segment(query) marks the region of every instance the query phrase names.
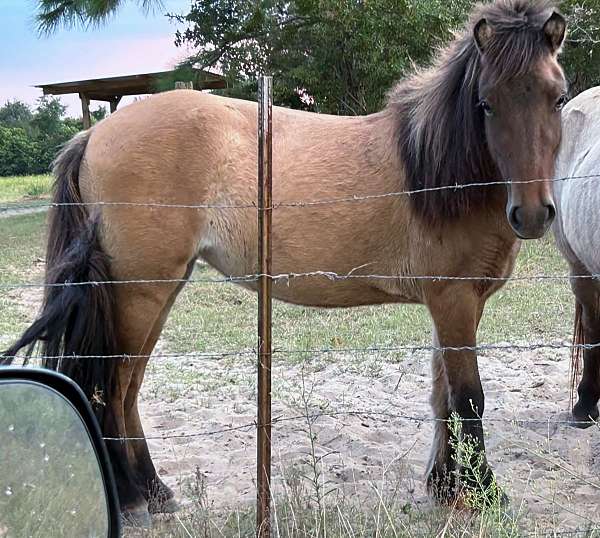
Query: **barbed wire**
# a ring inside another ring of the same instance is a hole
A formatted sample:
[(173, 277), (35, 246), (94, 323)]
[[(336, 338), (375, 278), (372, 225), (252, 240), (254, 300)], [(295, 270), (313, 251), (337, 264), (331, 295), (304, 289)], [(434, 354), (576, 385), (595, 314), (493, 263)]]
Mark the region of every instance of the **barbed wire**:
[[(312, 271), (301, 273), (286, 273), (273, 275), (255, 274), (217, 278), (175, 279), (148, 279), (51, 283), (0, 283), (0, 289), (36, 288), (52, 288), (78, 286), (202, 283), (252, 283), (266, 277), (278, 283), (291, 281), (300, 278), (326, 278), (332, 281), (344, 281), (358, 279), (407, 281), (483, 281), (500, 282), (590, 280), (600, 279), (600, 274), (578, 275), (538, 275), (502, 277), (472, 276), (422, 275), (341, 274), (330, 271)], [(496, 350), (506, 351), (511, 350), (528, 351), (544, 349), (579, 349), (588, 350), (599, 348), (600, 344), (571, 344), (564, 342), (546, 342), (530, 344), (486, 344), (471, 346), (437, 346), (427, 345), (366, 347), (362, 348), (274, 349), (272, 354), (312, 354), (400, 352), (428, 352), (469, 351), (482, 352)], [(277, 203), (266, 209), (299, 208), (384, 199), (392, 197), (409, 196), (439, 191), (460, 191), (464, 189), (545, 182), (562, 182), (600, 178), (600, 173), (591, 175), (546, 179), (488, 181), (366, 195), (358, 195), (320, 200), (295, 201)], [(187, 209), (191, 210), (214, 209), (222, 210), (249, 209), (258, 210), (256, 203), (234, 204), (179, 204), (101, 201), (86, 203), (59, 203), (8, 205), (0, 206), (0, 212), (59, 207), (132, 207), (156, 209)], [(448, 419), (382, 411), (350, 410), (277, 417), (270, 422), (272, 426), (288, 422), (323, 418), (352, 417), (369, 418), (379, 420), (404, 420), (418, 423), (461, 422), (479, 421), (479, 418), (456, 418)], [(115, 355), (52, 356), (30, 355), (31, 359), (138, 359), (143, 358), (219, 360), (242, 356), (255, 356), (256, 349), (226, 352), (181, 354), (131, 355), (127, 354)], [(154, 435), (142, 437), (103, 437), (106, 442), (182, 439), (222, 435), (239, 432), (248, 432), (257, 428), (256, 420), (248, 423), (209, 431)], [(491, 416), (481, 418), (483, 423), (509, 423), (517, 426), (534, 425), (573, 425), (574, 420), (554, 419), (524, 419)], [(587, 535), (600, 529), (565, 531), (554, 531), (546, 533), (532, 532), (527, 536), (572, 536)], [(598, 425), (596, 421), (591, 420), (578, 425)], [(18, 355), (3, 358), (18, 359)]]
[(600, 527), (595, 527), (591, 528), (578, 530), (566, 531), (548, 531), (541, 533), (533, 531), (526, 535), (529, 537), (533, 538), (550, 537), (548, 538), (567, 536), (580, 536), (583, 538), (591, 537), (595, 533), (600, 533)]
[[(524, 533), (519, 533), (518, 536), (525, 538), (550, 538), (569, 537), (592, 538), (600, 535), (595, 533), (600, 533), (600, 527), (591, 527), (587, 529), (564, 531), (553, 530), (547, 531), (531, 531)], [(475, 534), (466, 534), (462, 530), (455, 534), (451, 532), (452, 528), (448, 529), (440, 529), (436, 531), (415, 534), (411, 531), (406, 535), (410, 538), (443, 538), (455, 536), (465, 537), (484, 536), (490, 536), (489, 534), (481, 533), (478, 528)], [(512, 534), (505, 534), (508, 536), (512, 536)]]
[(240, 284), (256, 282), (265, 277), (270, 279), (275, 283), (288, 283), (293, 280), (301, 278), (325, 278), (334, 282), (340, 282), (350, 280), (381, 280), (404, 281), (425, 281), (440, 282), (444, 281), (507, 282), (581, 280), (600, 280), (600, 273), (594, 273), (583, 275), (549, 274), (542, 274), (523, 276), (492, 277), (483, 275), (477, 276), (415, 275), (352, 274), (354, 273), (340, 274), (335, 272), (318, 270), (300, 273), (283, 273), (271, 275), (258, 273), (238, 276), (227, 276), (220, 278), (161, 279), (139, 279), (73, 282), (47, 283), (24, 283), (20, 282), (8, 283), (0, 283), (0, 289), (37, 288), (41, 289), (89, 286), (115, 285), (200, 284), (225, 284), (229, 283)]
[[(492, 416), (490, 417), (470, 418), (455, 417), (451, 418), (441, 418), (383, 411), (362, 410), (357, 410), (322, 412), (305, 414), (299, 414), (291, 416), (274, 418), (268, 425), (275, 426), (279, 424), (304, 420), (316, 420), (323, 418), (355, 417), (385, 420), (403, 420), (418, 423), (444, 423), (448, 424), (457, 423), (470, 423), (474, 422), (511, 424), (516, 426), (537, 425), (573, 426), (575, 420), (561, 419), (524, 419)], [(242, 431), (249, 431), (257, 428), (257, 422), (253, 421), (242, 425), (202, 432), (191, 432), (175, 434), (168, 434), (140, 437), (105, 437), (104, 441), (122, 441), (161, 440), (206, 437)], [(594, 420), (576, 422), (578, 426), (600, 426), (598, 422)]]
[[(351, 203), (395, 197), (410, 196), (431, 192), (448, 191), (458, 191), (466, 189), (507, 185), (524, 185), (545, 182), (556, 183), (570, 181), (576, 181), (600, 178), (600, 173), (575, 176), (568, 176), (557, 178), (540, 178), (524, 180), (518, 179), (507, 179), (466, 183), (408, 190), (395, 191), (384, 193), (365, 195), (357, 195), (319, 200), (296, 201), (275, 203), (271, 206), (260, 210), (274, 210), (282, 208), (297, 208), (345, 203)], [(51, 202), (44, 204), (17, 204), (0, 206), (0, 212), (24, 209), (67, 207), (143, 207), (158, 209), (188, 209), (192, 210), (213, 209), (225, 210), (234, 209), (258, 209), (257, 203), (223, 204), (174, 204), (155, 202), (96, 201), (98, 202)]]
[[(423, 345), (389, 346), (354, 348), (318, 348), (296, 349), (273, 349), (272, 355), (294, 355), (305, 354), (314, 355), (337, 354), (361, 354), (394, 353), (406, 352), (410, 353), (423, 352), (457, 352), (470, 351), (475, 352), (498, 351), (519, 351), (554, 350), (564, 349), (573, 350), (592, 350), (600, 348), (600, 343), (579, 344), (564, 342), (541, 342), (529, 344), (483, 344), (471, 346), (445, 346)], [(104, 359), (126, 360), (149, 359), (208, 360), (221, 361), (230, 358), (242, 356), (256, 356), (257, 349), (220, 352), (164, 353), (147, 355), (137, 354), (87, 355), (0, 355), (0, 359), (17, 359), (25, 357), (35, 360)]]

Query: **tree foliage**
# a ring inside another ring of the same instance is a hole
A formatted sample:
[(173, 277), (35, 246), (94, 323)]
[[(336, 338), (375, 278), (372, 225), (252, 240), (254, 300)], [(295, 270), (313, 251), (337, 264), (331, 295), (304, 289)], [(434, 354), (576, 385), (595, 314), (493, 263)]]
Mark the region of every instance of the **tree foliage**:
[(33, 116), (30, 106), (20, 101), (16, 100), (14, 101), (7, 101), (5, 105), (0, 110), (0, 125), (7, 127), (18, 127), (29, 131), (29, 129)]
[(23, 175), (31, 173), (35, 173), (36, 167), (35, 160), (39, 151), (39, 147), (36, 142), (32, 139), (22, 127), (5, 127), (0, 125), (0, 176)]
[[(56, 31), (61, 26), (68, 28), (79, 26), (86, 27), (99, 25), (104, 23), (112, 16), (125, 4), (127, 0), (38, 0), (38, 7), (36, 17), (36, 22), (40, 33), (50, 34)], [(136, 2), (145, 12), (155, 8), (162, 8), (162, 0), (136, 0)]]
[[(47, 173), (60, 147), (79, 131), (83, 129), (82, 120), (65, 117), (66, 108), (57, 98), (45, 96), (39, 99), (36, 109), (32, 111), (28, 105), (19, 101), (10, 101), (0, 108), (0, 176)], [(93, 121), (99, 121), (105, 117), (107, 112), (105, 107), (101, 107), (91, 112)]]
[(571, 85), (571, 93), (575, 95), (588, 88), (600, 85), (600, 0), (566, 0), (561, 3), (562, 10), (569, 19), (569, 31), (562, 61)]
[(292, 2), (276, 0), (194, 0), (189, 15), (173, 17), (188, 27), (176, 34), (176, 43), (193, 45), (199, 52), (192, 60), (206, 67), (219, 67), (228, 78), (236, 83), (236, 93), (240, 96), (250, 96), (254, 89), (252, 83), (260, 72), (275, 75), (275, 96), (278, 103), (290, 106), (340, 114), (363, 114), (378, 109), (385, 93), (399, 74), (409, 69), (414, 64), (428, 61), (435, 46), (449, 39), (452, 30), (458, 25), (470, 0), (297, 0)]
[[(227, 94), (250, 99), (255, 91), (254, 81), (260, 73), (274, 74), (275, 99), (278, 104), (336, 114), (364, 114), (380, 109), (386, 92), (396, 80), (412, 69), (415, 64), (427, 64), (438, 46), (451, 39), (453, 31), (462, 25), (475, 2), (469, 0), (193, 0), (189, 14), (170, 16), (186, 26), (176, 34), (176, 45), (192, 45), (198, 52), (188, 63), (220, 69), (233, 84)], [(563, 60), (576, 92), (600, 82), (600, 62), (596, 61), (600, 48), (598, 24), (600, 20), (600, 0), (564, 0), (561, 5), (574, 26)]]

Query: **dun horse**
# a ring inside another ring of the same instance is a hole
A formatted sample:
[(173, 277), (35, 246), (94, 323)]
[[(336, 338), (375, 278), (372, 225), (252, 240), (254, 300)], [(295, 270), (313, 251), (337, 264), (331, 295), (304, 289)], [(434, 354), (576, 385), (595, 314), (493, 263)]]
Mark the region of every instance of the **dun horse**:
[[(598, 233), (600, 223), (598, 209), (600, 205), (600, 191), (598, 187), (600, 168), (600, 88), (594, 88), (578, 96), (570, 102), (563, 115), (563, 127), (565, 134), (565, 141), (560, 150), (555, 172), (557, 178), (572, 177), (577, 178), (567, 182), (557, 181), (554, 190), (560, 215), (554, 223), (553, 230), (559, 247), (569, 264), (573, 278), (571, 282), (576, 299), (576, 318), (575, 343), (579, 345), (586, 344), (591, 346), (583, 349), (584, 368), (581, 381), (578, 388), (579, 398), (573, 409), (573, 417), (576, 425), (586, 427), (599, 418), (598, 403), (600, 396), (600, 338), (600, 282), (590, 276), (600, 274), (600, 243)], [(581, 348), (574, 353), (580, 354)]]
[[(435, 347), (475, 346), (477, 328), (487, 299), (501, 286), (498, 282), (484, 279), (432, 281), (415, 277), (426, 275), (505, 277), (511, 274), (521, 238), (540, 238), (552, 222), (555, 212), (550, 182), (452, 189), (456, 185), (512, 178), (551, 178), (561, 137), (560, 111), (565, 101), (565, 80), (557, 59), (565, 34), (565, 21), (548, 0), (499, 0), (476, 7), (464, 32), (439, 54), (433, 66), (398, 84), (381, 112), (364, 117), (333, 117), (278, 108), (274, 109), (274, 203), (347, 198), (408, 190), (431, 189), (412, 196), (380, 197), (361, 202), (284, 207), (274, 210), (273, 264), (275, 273), (327, 270), (338, 273), (398, 275), (397, 279), (348, 279), (337, 282), (315, 278), (301, 278), (273, 287), (276, 298), (292, 303), (330, 308), (389, 303), (425, 303), (433, 320)], [(127, 107), (75, 138), (57, 158), (54, 201), (60, 204), (111, 202), (251, 206), (257, 198), (257, 105), (187, 90), (158, 95)], [(256, 273), (257, 229), (255, 209), (176, 209), (129, 206), (62, 205), (51, 210), (46, 283), (151, 279), (187, 279), (198, 256), (229, 277)], [(137, 283), (122, 285), (48, 287), (41, 315), (6, 355), (40, 342), (43, 354), (66, 357), (46, 363), (74, 377), (93, 400), (103, 400), (98, 412), (106, 437), (144, 437), (136, 403), (148, 359), (76, 359), (72, 355), (150, 355), (182, 285)], [(474, 483), (474, 476), (456, 466), (447, 420), (453, 412), (464, 419), (461, 436), (477, 445), (481, 473), (489, 483), (494, 477), (485, 460), (481, 417), (485, 407), (475, 351), (465, 349), (434, 352), (432, 406), (437, 419), (427, 480), (430, 490), (439, 497), (450, 498)], [(149, 513), (174, 510), (173, 494), (158, 478), (145, 441), (109, 442), (123, 512), (140, 523), (149, 523)]]

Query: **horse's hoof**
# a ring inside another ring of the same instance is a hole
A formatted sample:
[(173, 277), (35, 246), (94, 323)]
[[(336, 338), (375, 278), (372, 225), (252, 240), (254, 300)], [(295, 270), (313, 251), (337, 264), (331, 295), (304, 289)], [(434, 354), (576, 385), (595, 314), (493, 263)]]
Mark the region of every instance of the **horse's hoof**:
[(585, 429), (595, 424), (598, 419), (600, 413), (597, 406), (595, 406), (591, 409), (584, 409), (582, 405), (579, 402), (574, 405), (572, 412), (572, 415), (570, 423), (571, 426), (581, 429)]
[(125, 526), (143, 529), (152, 529), (152, 522), (150, 514), (147, 509), (138, 509), (136, 510), (125, 510), (121, 512), (121, 517), (123, 526)]
[(149, 502), (149, 512), (152, 514), (171, 514), (176, 512), (180, 510), (181, 508), (180, 504), (173, 497), (162, 501), (157, 499)]
[(427, 476), (427, 490), (430, 496), (440, 503), (444, 505), (453, 503), (457, 496), (456, 479), (455, 472), (442, 467), (434, 465)]

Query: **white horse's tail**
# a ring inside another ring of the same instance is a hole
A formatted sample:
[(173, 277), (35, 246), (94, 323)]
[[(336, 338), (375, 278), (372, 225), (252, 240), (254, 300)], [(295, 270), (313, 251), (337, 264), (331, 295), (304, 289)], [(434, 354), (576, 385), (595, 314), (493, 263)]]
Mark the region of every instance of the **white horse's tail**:
[(581, 375), (583, 350), (583, 346), (585, 343), (585, 337), (583, 329), (582, 316), (583, 311), (581, 303), (577, 300), (576, 303), (573, 336), (573, 346), (571, 352), (570, 375), (570, 407), (572, 408), (575, 402), (577, 388)]

